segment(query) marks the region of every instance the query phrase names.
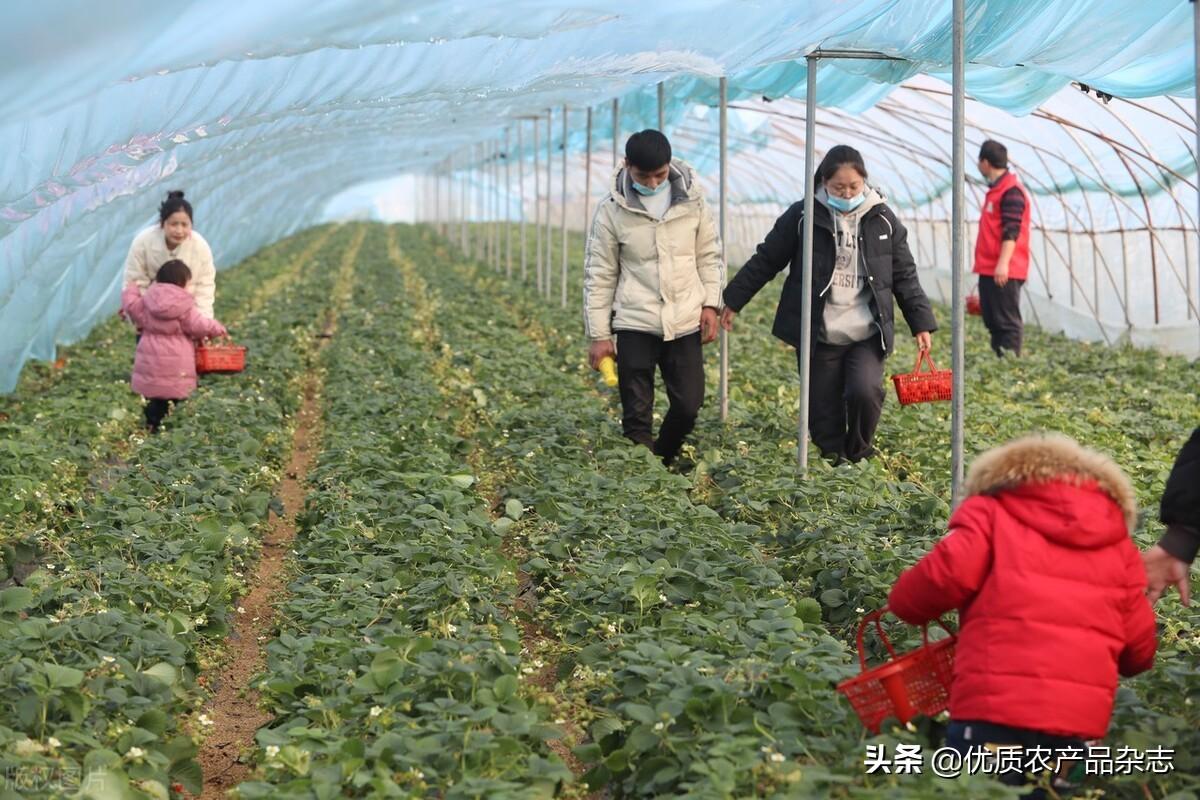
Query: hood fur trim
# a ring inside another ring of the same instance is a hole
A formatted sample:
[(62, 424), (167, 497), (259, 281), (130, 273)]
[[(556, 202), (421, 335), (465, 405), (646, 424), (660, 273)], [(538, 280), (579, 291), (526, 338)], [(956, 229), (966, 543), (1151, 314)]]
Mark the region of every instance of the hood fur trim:
[(978, 457), (971, 466), (966, 481), (966, 492), (971, 495), (991, 494), (1027, 483), (1042, 483), (1059, 480), (1078, 485), (1092, 480), (1119, 505), (1123, 512), (1129, 532), (1136, 528), (1137, 513), (1136, 497), (1131, 482), (1115, 462), (1107, 456), (1082, 446), (1069, 437), (1059, 434), (1046, 434), (1025, 437), (986, 452)]

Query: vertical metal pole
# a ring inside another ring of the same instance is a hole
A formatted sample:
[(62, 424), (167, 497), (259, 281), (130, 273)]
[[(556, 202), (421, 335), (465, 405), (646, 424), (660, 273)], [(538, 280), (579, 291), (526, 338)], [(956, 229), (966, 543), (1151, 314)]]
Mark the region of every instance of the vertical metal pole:
[(501, 147), (498, 139), (493, 141), (492, 148), (492, 170), (491, 198), (493, 254), (493, 267), (496, 272), (500, 272), (502, 267), (503, 259), (501, 241), (500, 214), (500, 202), (501, 198), (500, 187), (500, 169)]
[(523, 121), (518, 120), (517, 129), (517, 147), (519, 218), (520, 270), (520, 278), (523, 283), (527, 281), (527, 269), (526, 204), (524, 166), (523, 133)]
[(817, 59), (809, 55), (806, 61), (806, 88), (804, 194), (804, 205), (802, 227), (802, 265), (801, 332), (799, 359), (800, 384), (797, 458), (798, 470), (802, 476), (806, 473), (808, 465), (809, 415), (809, 397), (811, 364), (812, 294), (813, 213), (815, 186), (815, 132), (817, 79)]
[(491, 145), (487, 141), (480, 145), (481, 153), (479, 196), (480, 207), (481, 260), (488, 266), (492, 266), (492, 247), (490, 201), (491, 179)]
[(504, 199), (504, 215), (506, 246), (506, 277), (511, 279), (513, 262), (512, 257), (511, 183), (511, 152), (510, 129), (505, 128), (504, 151), (505, 188)]
[(486, 198), (487, 197), (489, 256), (489, 264), (495, 271), (499, 270), (498, 232), (495, 211), (497, 195), (497, 161), (499, 147), (493, 142), (489, 142), (488, 147), (487, 178), (488, 178)]
[(964, 477), (964, 427), (965, 397), (964, 276), (965, 246), (964, 224), (965, 202), (965, 39), (964, 0), (953, 0), (952, 201), (952, 251), (951, 258), (952, 280), (952, 409), (951, 432), (952, 466), (952, 509), (958, 506)]
[(534, 168), (535, 244), (536, 266), (536, 288), (539, 294), (543, 291), (542, 238), (541, 211), (541, 201), (540, 156), (539, 119), (536, 115), (532, 120), (533, 134)]
[(470, 190), (469, 196), (472, 222), (470, 226), (471, 258), (477, 262), (480, 258), (480, 252), (482, 244), (481, 232), (478, 227), (479, 211), (481, 206), (479, 201), (480, 183), (479, 169), (480, 165), (480, 145), (477, 144), (471, 147)]
[(591, 105), (587, 108), (586, 121), (585, 179), (584, 183), (583, 220), (584, 262), (585, 264), (591, 225), (590, 202), (591, 167), (592, 145), (592, 132), (593, 122)]
[[(1196, 121), (1200, 123), (1200, 2), (1192, 0), (1194, 21), (1195, 87)], [(1197, 161), (1198, 167), (1196, 174), (1200, 177), (1200, 124), (1197, 124), (1196, 129), (1197, 136), (1195, 157)], [(1198, 309), (1200, 307), (1200, 258), (1197, 258), (1196, 267), (1197, 271), (1196, 294), (1195, 298)], [(1198, 192), (1197, 243), (1200, 247), (1200, 192)], [(1187, 273), (1189, 277), (1188, 294), (1192, 295), (1191, 276), (1190, 268)]]
[(488, 256), (489, 241), (487, 223), (487, 180), (488, 152), (486, 143), (482, 143), (478, 145), (478, 156), (476, 174), (476, 199), (478, 219), (477, 229), (478, 239), (478, 245), (476, 249), (478, 260), (486, 263)]
[(478, 146), (479, 156), (477, 172), (477, 198), (479, 222), (478, 226), (479, 244), (477, 251), (477, 260), (486, 264), (490, 257), (490, 243), (488, 205), (487, 201), (488, 189), (489, 149), (485, 141)]
[(545, 276), (544, 295), (548, 300), (551, 296), (553, 275), (552, 264), (552, 166), (553, 162), (552, 121), (553, 109), (547, 109), (546, 124), (546, 184), (545, 227)]
[(568, 262), (567, 200), (567, 185), (568, 151), (567, 147), (568, 133), (568, 107), (564, 105), (562, 111), (563, 116), (562, 125), (562, 162), (561, 223), (561, 305), (565, 308), (567, 304)]
[(665, 135), (665, 98), (664, 83), (660, 81), (657, 85), (657, 129)]
[(612, 105), (612, 146), (613, 168), (615, 170), (619, 163), (618, 148), (619, 150), (619, 99), (614, 99)]
[[(727, 157), (728, 141), (727, 118), (727, 77), (721, 77), (719, 83), (719, 236), (721, 247), (722, 274), (721, 278), (722, 290), (724, 289), (726, 264), (726, 241), (728, 198), (728, 164)], [(729, 402), (729, 340), (727, 332), (722, 329), (719, 332), (719, 407), (720, 419), (723, 423), (728, 418)], [(659, 83), (659, 103), (660, 131), (663, 112), (662, 97), (662, 84)]]
[(460, 184), (461, 197), (460, 208), (460, 216), (461, 220), (460, 233), (462, 254), (465, 259), (468, 255), (469, 239), (468, 220), (469, 216), (468, 205), (468, 190), (469, 184), (467, 168), (468, 164), (464, 164), (461, 171)]

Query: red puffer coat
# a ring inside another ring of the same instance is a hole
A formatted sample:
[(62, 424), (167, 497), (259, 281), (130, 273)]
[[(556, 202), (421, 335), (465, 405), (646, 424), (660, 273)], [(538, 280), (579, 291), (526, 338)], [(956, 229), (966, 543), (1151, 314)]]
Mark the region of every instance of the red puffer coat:
[(1109, 724), (1119, 675), (1131, 676), (1151, 668), (1156, 648), (1155, 618), (1144, 593), (1147, 582), (1139, 553), (1128, 533), (1136, 521), (1136, 501), (1129, 481), (1111, 460), (1061, 436), (1023, 438), (978, 457), (967, 479), (968, 497), (950, 519), (948, 534), (916, 565), (903, 573), (891, 591), (888, 606), (901, 620), (920, 625), (956, 607), (961, 612), (950, 707), (951, 718), (992, 723), (1087, 739), (1104, 737)]

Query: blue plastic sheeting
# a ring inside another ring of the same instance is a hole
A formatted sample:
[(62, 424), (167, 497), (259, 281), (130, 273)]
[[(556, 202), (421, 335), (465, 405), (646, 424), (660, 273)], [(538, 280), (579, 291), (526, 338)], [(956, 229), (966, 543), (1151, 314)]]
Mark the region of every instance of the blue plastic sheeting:
[[(903, 62), (841, 62), (821, 65), (819, 103), (859, 113), (887, 96), (892, 86), (919, 73), (946, 75), (950, 60), (950, 3), (903, 0), (670, 0), (584, 4), (543, 0), (378, 2), (374, 0), (209, 0), (193, 2), (60, 0), (44, 4), (6, 3), (0, 19), (0, 391), (11, 390), (27, 358), (52, 358), (56, 344), (74, 341), (116, 308), (124, 252), (168, 188), (185, 188), (197, 209), (196, 226), (212, 244), (220, 268), (315, 220), (328, 197), (369, 179), (431, 167), (473, 142), (497, 138), (516, 117), (567, 104), (576, 109), (627, 96), (627, 131), (644, 125), (648, 85), (668, 80), (669, 116), (677, 121), (715, 99), (713, 77), (730, 75), (731, 98), (802, 96), (805, 71), (802, 57), (816, 47), (881, 51)], [(1178, 0), (967, 0), (968, 87), (979, 100), (1016, 113), (1025, 113), (1073, 79), (1128, 98), (1193, 92), (1190, 3)], [(611, 136), (609, 115), (598, 113), (595, 136)]]

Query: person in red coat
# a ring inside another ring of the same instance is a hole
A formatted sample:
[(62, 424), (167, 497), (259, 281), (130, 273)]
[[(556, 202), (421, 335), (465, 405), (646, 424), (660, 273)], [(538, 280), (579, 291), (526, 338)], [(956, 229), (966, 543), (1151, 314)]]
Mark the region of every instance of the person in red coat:
[(1017, 176), (1009, 169), (1007, 150), (1004, 145), (989, 139), (981, 145), (978, 167), (989, 188), (983, 204), (975, 250), (974, 271), (979, 277), (980, 312), (990, 335), (992, 349), (999, 358), (1007, 351), (1019, 357), (1022, 348), (1023, 326), (1020, 305), (1021, 288), (1027, 279), (1030, 261), (1030, 203), (1027, 191)]
[[(901, 575), (889, 594), (889, 609), (908, 624), (921, 625), (958, 608), (960, 625), (951, 688), (947, 745), (963, 752), (985, 744), (1061, 748), (1106, 736), (1119, 676), (1133, 676), (1152, 667), (1157, 645), (1154, 613), (1145, 594), (1147, 579), (1139, 552), (1129, 534), (1136, 522), (1136, 499), (1129, 480), (1112, 460), (1060, 434), (1022, 438), (981, 455), (973, 464), (965, 484), (968, 496), (951, 517), (948, 534), (924, 558)], [(1012, 785), (1023, 784), (1024, 776), (1014, 774)]]

